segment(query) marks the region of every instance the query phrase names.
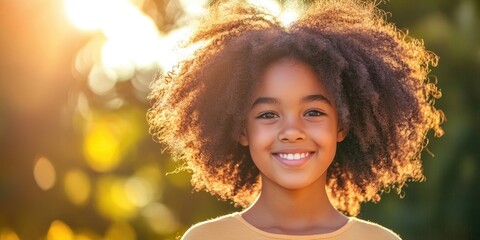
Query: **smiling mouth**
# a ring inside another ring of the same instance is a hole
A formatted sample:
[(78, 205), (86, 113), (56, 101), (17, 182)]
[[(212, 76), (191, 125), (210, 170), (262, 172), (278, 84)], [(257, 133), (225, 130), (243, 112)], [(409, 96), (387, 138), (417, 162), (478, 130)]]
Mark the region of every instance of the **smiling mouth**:
[(283, 160), (293, 161), (298, 160), (304, 159), (309, 157), (311, 153), (309, 152), (306, 152), (302, 153), (277, 153), (276, 155)]

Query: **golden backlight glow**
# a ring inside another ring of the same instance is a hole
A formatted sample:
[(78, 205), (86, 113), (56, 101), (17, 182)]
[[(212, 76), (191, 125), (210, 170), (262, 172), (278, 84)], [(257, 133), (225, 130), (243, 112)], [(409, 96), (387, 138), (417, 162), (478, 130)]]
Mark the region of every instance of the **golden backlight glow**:
[[(168, 66), (160, 66), (161, 62), (165, 63), (165, 59), (172, 59), (168, 65), (173, 65), (173, 61), (178, 60), (164, 50), (173, 48), (166, 35), (160, 33), (154, 21), (148, 16), (143, 13), (139, 8), (140, 3), (136, 0), (135, 4), (127, 0), (65, 0), (65, 9), (71, 21), (79, 28), (83, 30), (96, 30), (102, 33), (103, 37), (101, 44), (101, 48), (95, 53), (89, 53), (89, 55), (100, 55), (100, 59), (80, 59), (84, 61), (76, 63), (77, 70), (89, 76), (89, 85), (95, 93), (102, 95), (108, 92), (117, 81), (128, 80), (133, 76), (136, 70), (149, 69), (155, 69)], [(79, 54), (85, 52), (82, 49)], [(102, 85), (102, 81), (107, 82)]]
[[(87, 50), (81, 49), (78, 53), (82, 55), (88, 51), (88, 56), (99, 55), (100, 59), (90, 58), (86, 59), (77, 57), (75, 66), (77, 70), (89, 76), (89, 86), (96, 94), (103, 95), (108, 93), (114, 88), (116, 81), (130, 80), (137, 70), (150, 70), (159, 68), (168, 71), (179, 61), (189, 56), (198, 46), (193, 46), (189, 49), (182, 49), (178, 47), (181, 40), (186, 40), (192, 32), (198, 19), (206, 13), (205, 7), (208, 1), (181, 0), (180, 3), (186, 15), (177, 21), (181, 23), (168, 33), (161, 33), (152, 19), (138, 8), (143, 4), (139, 1), (117, 0), (65, 0), (65, 9), (72, 22), (79, 28), (85, 30), (96, 30), (101, 32), (104, 36), (98, 53), (91, 53), (91, 49)], [(275, 16), (285, 25), (289, 25), (299, 17), (295, 5), (282, 9), (281, 5), (275, 0), (269, 0), (255, 1), (251, 0), (250, 2), (265, 9)], [(98, 38), (91, 41), (98, 42)], [(91, 45), (86, 44), (85, 48)]]
[[(188, 39), (200, 17), (206, 13), (205, 7), (209, 1), (203, 0), (180, 0), (179, 2), (185, 14), (177, 21), (178, 25), (168, 33), (160, 32), (152, 19), (138, 8), (142, 5), (142, 1), (114, 0), (65, 0), (65, 9), (70, 19), (80, 30), (96, 30), (102, 34), (104, 38), (93, 38), (92, 41), (96, 44), (88, 44), (80, 50), (75, 62), (75, 69), (89, 77), (88, 83), (93, 92), (99, 95), (104, 95), (111, 92), (117, 82), (131, 79), (138, 71), (162, 69), (168, 71), (181, 60), (191, 55), (193, 51), (199, 47), (198, 45), (185, 49), (178, 47), (181, 41)], [(257, 5), (259, 4), (286, 23), (293, 22), (297, 15), (292, 11), (283, 11), (278, 3), (273, 0), (253, 1)]]
[[(77, 27), (84, 30), (94, 30), (99, 29), (103, 19), (105, 18), (105, 13), (108, 9), (108, 2), (110, 1), (104, 0), (65, 0), (65, 8), (68, 15), (70, 19), (75, 25)], [(112, 0), (109, 2), (113, 2), (116, 0)]]
[(271, 14), (279, 19), (279, 20), (284, 26), (288, 26), (298, 19), (299, 15), (298, 10), (298, 6), (292, 2), (288, 4), (283, 9), (279, 2), (280, 1), (272, 0), (264, 0), (260, 1), (252, 0), (247, 1), (251, 4), (255, 5), (262, 8), (266, 10)]
[(290, 8), (283, 10), (279, 17), (280, 20), (284, 26), (288, 26), (290, 25), (298, 19), (299, 15), (298, 11), (294, 8)]

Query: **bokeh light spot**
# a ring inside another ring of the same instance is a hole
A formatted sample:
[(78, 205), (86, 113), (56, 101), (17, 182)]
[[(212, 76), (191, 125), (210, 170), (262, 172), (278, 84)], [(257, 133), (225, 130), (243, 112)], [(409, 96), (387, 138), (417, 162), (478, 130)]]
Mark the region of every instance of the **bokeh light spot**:
[(56, 220), (52, 222), (48, 231), (46, 240), (74, 240), (74, 236), (73, 232), (70, 227), (61, 221), (57, 220)]
[(105, 122), (96, 122), (92, 128), (88, 133), (85, 140), (84, 151), (87, 162), (91, 168), (99, 172), (104, 172), (112, 170), (119, 164), (120, 160), (119, 140), (111, 128), (113, 126)]
[[(84, 94), (79, 94), (77, 98), (77, 104), (76, 109), (77, 111), (83, 119), (88, 119), (91, 115), (91, 110), (90, 105), (87, 98)], [(75, 127), (81, 128), (78, 126), (80, 125), (79, 122), (76, 122)]]
[(64, 181), (64, 189), (67, 197), (70, 201), (76, 205), (83, 205), (88, 199), (90, 195), (91, 191), (91, 183), (89, 178), (86, 173), (78, 169), (74, 169), (76, 170), (71, 170), (66, 173)]
[(134, 229), (129, 224), (122, 222), (115, 222), (107, 229), (104, 240), (136, 240), (136, 234)]
[(125, 104), (125, 100), (121, 98), (117, 97), (119, 98), (115, 98), (111, 99), (107, 102), (105, 104), (108, 108), (113, 110), (114, 109), (120, 109)]
[(34, 169), (33, 174), (34, 174), (34, 178), (38, 186), (43, 190), (48, 190), (50, 189), (55, 185), (56, 181), (56, 172), (54, 167), (50, 160), (43, 156), (42, 156), (38, 158), (37, 158), (34, 165)]
[(102, 240), (103, 238), (97, 234), (91, 231), (87, 230), (81, 230), (75, 234), (75, 240)]
[(74, 63), (75, 70), (82, 74), (87, 75), (95, 64), (100, 61), (101, 57), (101, 50), (105, 43), (105, 37), (96, 37), (91, 39), (88, 43), (79, 50), (75, 58)]
[(140, 177), (132, 177), (127, 180), (127, 181), (125, 185), (125, 189), (127, 197), (130, 201), (138, 207), (142, 207), (149, 203), (153, 198), (154, 194), (153, 186), (146, 180)]
[(115, 75), (116, 80), (128, 80), (134, 75), (135, 71), (135, 67), (127, 55), (128, 53), (126, 49), (130, 49), (129, 44), (124, 42), (126, 40), (119, 41), (115, 39), (109, 39), (105, 44), (101, 52), (101, 57), (102, 65), (107, 69), (115, 72), (116, 76)]
[(92, 91), (98, 95), (104, 95), (108, 93), (113, 90), (116, 84), (118, 78), (117, 73), (112, 70), (99, 65), (95, 65), (91, 70), (88, 79), (88, 85)]
[(163, 188), (162, 183), (162, 177), (164, 173), (162, 172), (160, 167), (159, 164), (155, 163), (152, 163), (141, 166), (135, 172), (135, 176), (139, 177), (146, 180), (147, 181), (152, 185), (153, 189), (160, 190)]
[(136, 72), (134, 77), (131, 82), (132, 82), (133, 87), (138, 91), (142, 93), (147, 93), (151, 92), (149, 86), (153, 79), (156, 71), (152, 69), (141, 70)]
[(77, 234), (74, 239), (77, 240), (93, 240), (92, 238), (86, 235), (81, 234)]
[(96, 206), (98, 210), (102, 215), (115, 221), (121, 221), (130, 219), (137, 214), (137, 208), (135, 204), (130, 200), (125, 189), (126, 180), (115, 176), (103, 176), (98, 180), (96, 190)]
[(98, 172), (108, 172), (113, 170), (125, 159), (125, 155), (136, 148), (141, 137), (148, 135), (144, 118), (144, 112), (138, 109), (132, 108), (123, 108), (115, 113), (93, 113), (88, 123), (85, 128), (84, 153), (85, 159), (88, 165), (94, 170)]
[(8, 228), (5, 228), (0, 230), (0, 240), (20, 240), (18, 236), (15, 232)]
[(148, 224), (153, 231), (159, 234), (169, 234), (173, 233), (179, 229), (179, 223), (177, 219), (174, 215), (169, 209), (169, 208), (162, 204), (157, 202), (158, 203), (152, 203), (145, 207), (142, 211), (142, 215), (145, 219)]

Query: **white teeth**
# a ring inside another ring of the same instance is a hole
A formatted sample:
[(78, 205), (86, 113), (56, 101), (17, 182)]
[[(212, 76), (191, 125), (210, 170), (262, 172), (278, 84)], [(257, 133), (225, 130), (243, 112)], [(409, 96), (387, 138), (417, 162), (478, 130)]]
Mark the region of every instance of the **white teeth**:
[(308, 152), (306, 153), (294, 153), (296, 154), (290, 153), (280, 153), (278, 154), (281, 158), (289, 160), (298, 160), (309, 156), (310, 153)]

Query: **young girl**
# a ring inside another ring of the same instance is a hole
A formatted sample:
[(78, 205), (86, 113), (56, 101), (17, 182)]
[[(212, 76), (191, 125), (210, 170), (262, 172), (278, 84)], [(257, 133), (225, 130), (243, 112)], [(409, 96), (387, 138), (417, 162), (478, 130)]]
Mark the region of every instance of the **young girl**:
[(244, 2), (223, 3), (212, 6), (210, 13), (190, 40), (189, 44), (204, 43), (191, 58), (180, 63), (176, 69), (153, 84), (152, 100), (153, 105), (148, 114), (152, 134), (172, 152), (174, 158), (183, 161), (183, 168), (192, 173), (192, 183), (197, 190), (202, 189), (244, 207), (242, 211), (197, 224), (188, 230), (182, 239), (400, 239), (391, 231), (374, 223), (354, 218), (359, 212), (361, 202), (380, 200), (381, 193), (386, 189), (393, 188), (400, 192), (406, 181), (423, 180), (420, 153), (426, 144), (426, 134), (431, 129), (440, 137), (443, 114), (433, 106), (434, 99), (440, 97), (440, 91), (427, 78), (430, 66), (436, 64), (437, 56), (425, 50), (422, 41), (410, 38), (385, 21), (384, 14), (372, 4), (354, 0), (326, 0), (312, 4), (302, 17), (289, 26), (284, 26), (273, 16)]

